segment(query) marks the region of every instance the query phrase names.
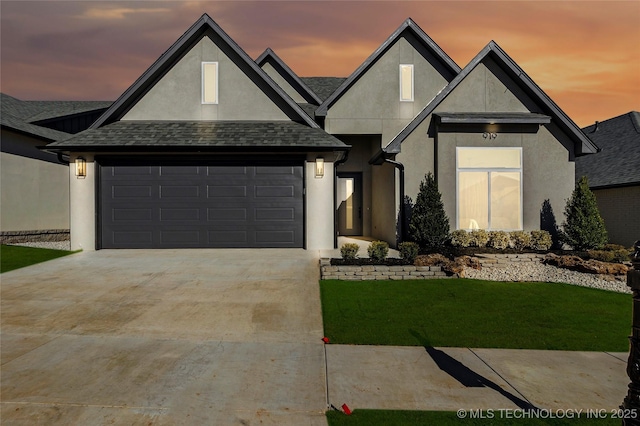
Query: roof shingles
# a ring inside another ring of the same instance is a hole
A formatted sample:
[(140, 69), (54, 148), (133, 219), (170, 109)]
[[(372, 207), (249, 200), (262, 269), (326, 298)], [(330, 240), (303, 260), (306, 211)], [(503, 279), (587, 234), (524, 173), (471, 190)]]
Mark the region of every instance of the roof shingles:
[(118, 121), (100, 128), (87, 130), (67, 139), (47, 145), (48, 149), (62, 150), (75, 149), (89, 149), (94, 150), (120, 148), (130, 148), (174, 147), (210, 148), (219, 149), (240, 147), (247, 148), (270, 148), (335, 149), (341, 150), (349, 148), (344, 143), (320, 129), (289, 121), (222, 121), (218, 122), (192, 121)]
[(600, 148), (600, 152), (576, 159), (576, 180), (583, 176), (587, 176), (591, 188), (605, 187), (623, 185), (640, 184), (640, 112), (633, 111), (626, 114), (615, 117), (599, 123), (590, 126), (583, 128), (584, 133)]

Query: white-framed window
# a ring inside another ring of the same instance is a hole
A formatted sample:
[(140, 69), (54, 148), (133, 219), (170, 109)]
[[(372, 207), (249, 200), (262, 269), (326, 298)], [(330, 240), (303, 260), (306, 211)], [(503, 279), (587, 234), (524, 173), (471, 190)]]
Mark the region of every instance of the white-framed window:
[(493, 148), (477, 147), (456, 147), (457, 203), (457, 229), (473, 229), (504, 230), (523, 230), (522, 187), (522, 148), (516, 147), (497, 147)]
[(218, 62), (202, 62), (202, 104), (218, 104)]
[(400, 101), (405, 102), (414, 102), (414, 68), (413, 64), (400, 64), (399, 69), (400, 91)]

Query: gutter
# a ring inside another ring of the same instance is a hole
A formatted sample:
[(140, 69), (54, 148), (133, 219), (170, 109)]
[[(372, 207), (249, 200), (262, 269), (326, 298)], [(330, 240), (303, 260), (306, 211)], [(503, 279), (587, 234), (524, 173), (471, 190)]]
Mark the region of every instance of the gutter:
[(400, 162), (386, 158), (385, 157), (383, 161), (393, 165), (399, 170), (399, 192), (400, 198), (399, 213), (400, 219), (398, 223), (398, 230), (397, 243), (399, 244), (403, 242), (403, 238), (405, 230), (404, 224), (405, 220), (405, 208), (404, 204), (405, 194), (405, 190), (404, 165)]
[(404, 165), (400, 162), (393, 160), (387, 157), (396, 154), (387, 152), (382, 148), (369, 160), (369, 164), (374, 165), (381, 165), (385, 162), (393, 165), (398, 169), (400, 182), (399, 181), (400, 203), (399, 210), (400, 220), (398, 226), (398, 233), (397, 242), (399, 243), (403, 242), (405, 228), (404, 224), (405, 220), (405, 206), (404, 202), (405, 196), (405, 188)]

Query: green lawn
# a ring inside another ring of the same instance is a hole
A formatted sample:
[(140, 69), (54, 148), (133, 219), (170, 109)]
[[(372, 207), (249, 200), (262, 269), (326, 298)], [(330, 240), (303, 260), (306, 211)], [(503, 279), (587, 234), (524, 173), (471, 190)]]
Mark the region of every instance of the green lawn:
[(510, 415), (516, 417), (524, 413), (512, 411), (511, 413), (495, 410), (491, 413), (487, 412), (475, 413), (477, 417), (481, 415), (485, 418), (469, 418), (470, 413), (466, 411), (467, 417), (461, 420), (455, 412), (425, 411), (370, 410), (356, 410), (349, 416), (337, 411), (327, 411), (328, 426), (371, 426), (382, 425), (386, 426), (431, 425), (445, 426), (450, 425), (488, 426), (489, 425), (519, 426), (558, 425), (621, 425), (621, 419), (612, 419), (609, 412), (607, 419), (599, 418), (600, 414), (596, 412), (590, 414), (585, 411), (579, 414), (573, 414), (574, 418), (540, 418), (534, 419), (506, 418)]
[(31, 265), (71, 254), (76, 252), (57, 250), (5, 245), (0, 245), (0, 273), (2, 273)]
[(463, 279), (432, 279), (411, 281), (349, 281), (327, 280), (320, 283), (325, 334), (332, 343), (376, 345), (494, 348), (598, 351), (628, 351), (628, 336), (631, 331), (631, 316), (632, 300), (630, 295), (555, 283), (519, 283), (486, 281)]

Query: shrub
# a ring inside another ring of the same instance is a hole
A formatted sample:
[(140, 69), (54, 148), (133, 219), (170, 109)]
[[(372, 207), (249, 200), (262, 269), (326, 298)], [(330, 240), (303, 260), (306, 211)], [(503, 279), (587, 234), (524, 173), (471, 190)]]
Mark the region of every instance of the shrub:
[(469, 246), (471, 241), (470, 235), (467, 231), (463, 230), (456, 230), (451, 233), (452, 238), (451, 239), (451, 244), (456, 247), (462, 247), (464, 248)]
[(485, 247), (489, 239), (489, 235), (487, 231), (482, 229), (475, 229), (470, 232), (470, 246), (481, 247)]
[(612, 251), (623, 250), (627, 250), (623, 245), (615, 244), (606, 244), (603, 248), (603, 250)]
[(611, 250), (589, 250), (588, 253), (589, 257), (593, 259), (605, 262), (609, 262), (620, 263), (630, 260), (630, 253), (628, 249), (622, 248), (623, 249)]
[(399, 244), (399, 248), (400, 254), (402, 259), (412, 264), (417, 256), (419, 252), (419, 247), (417, 243), (411, 242), (403, 242)]
[(565, 209), (565, 214), (566, 220), (563, 224), (563, 228), (560, 236), (562, 241), (570, 246), (575, 250), (601, 249), (606, 243), (608, 238), (603, 219), (600, 214), (596, 202), (596, 198), (589, 188), (587, 178), (583, 176), (577, 183), (571, 197), (567, 202)]
[(346, 243), (342, 245), (340, 249), (341, 255), (344, 260), (352, 260), (356, 259), (358, 255), (359, 245), (354, 243)]
[(532, 230), (531, 233), (531, 240), (530, 247), (535, 250), (539, 250), (544, 251), (549, 250), (553, 244), (553, 240), (551, 235), (548, 231), (542, 230)]
[(529, 233), (524, 231), (510, 231), (510, 237), (511, 243), (516, 250), (522, 250), (530, 246), (531, 241), (531, 237)]
[(509, 247), (510, 238), (508, 233), (504, 231), (489, 231), (489, 237), (487, 245), (490, 247), (497, 249), (504, 249)]
[(367, 250), (369, 257), (375, 260), (380, 261), (384, 260), (388, 256), (389, 247), (388, 243), (383, 241), (374, 241), (370, 243)]
[(434, 178), (432, 174), (428, 173), (420, 184), (420, 189), (413, 209), (409, 226), (409, 232), (412, 240), (419, 244), (420, 247), (429, 248), (442, 247), (449, 237), (449, 221), (445, 213), (441, 196)]

